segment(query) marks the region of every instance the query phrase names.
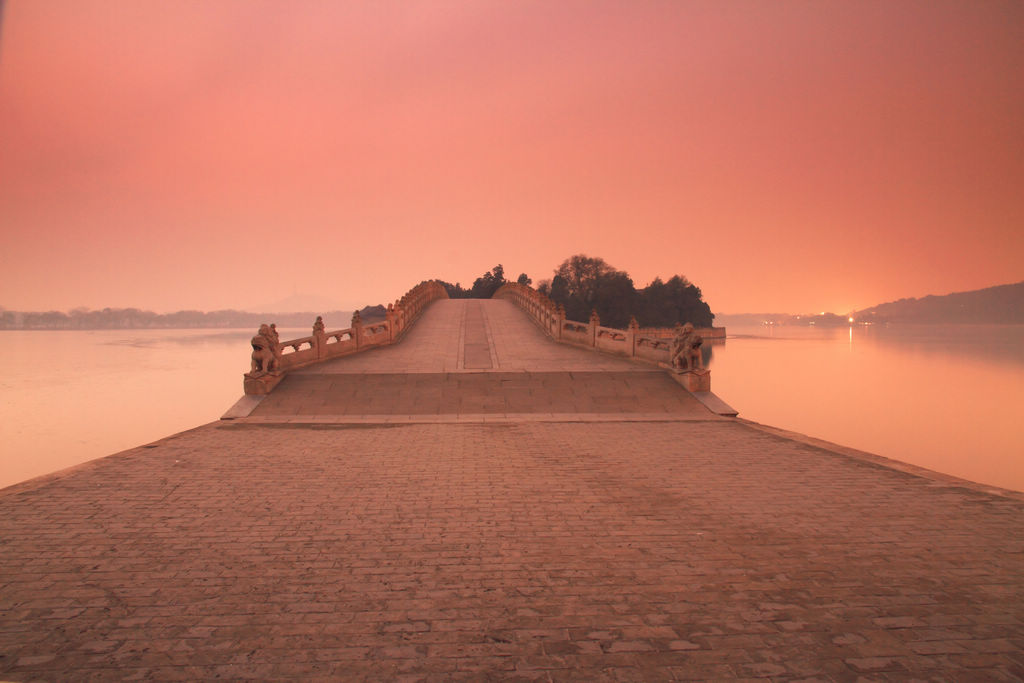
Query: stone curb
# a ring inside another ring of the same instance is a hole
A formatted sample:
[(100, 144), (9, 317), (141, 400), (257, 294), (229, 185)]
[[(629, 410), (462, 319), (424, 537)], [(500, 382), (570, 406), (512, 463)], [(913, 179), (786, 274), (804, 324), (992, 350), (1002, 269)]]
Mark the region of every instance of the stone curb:
[(845, 446), (800, 433), (762, 424), (747, 419), (736, 417), (735, 421), (753, 429), (776, 436), (783, 439), (814, 447), (832, 454), (841, 456), (909, 474), (929, 480), (939, 485), (944, 485), (1024, 502), (1024, 492), (1017, 491), (971, 481), (875, 454)]

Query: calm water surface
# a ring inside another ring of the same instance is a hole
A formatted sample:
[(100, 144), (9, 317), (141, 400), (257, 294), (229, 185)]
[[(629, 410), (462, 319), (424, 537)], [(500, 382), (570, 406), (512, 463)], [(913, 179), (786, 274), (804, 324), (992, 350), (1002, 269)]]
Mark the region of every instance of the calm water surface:
[(921, 326), (854, 326), (849, 328), (781, 327), (730, 328), (727, 343), (713, 347), (712, 389), (746, 418), (975, 481), (1024, 491), (1024, 326)]
[[(101, 330), (93, 331), (0, 331), (9, 365), (0, 376), (0, 482), (0, 487), (140, 445), (217, 419), (243, 394), (242, 375), (248, 368), (252, 330)], [(308, 330), (280, 330), (285, 340), (309, 334)]]
[[(937, 327), (919, 326), (899, 328), (730, 328), (727, 343), (713, 347), (713, 390), (747, 418), (988, 484), (1024, 490), (1024, 326)], [(0, 380), (0, 487), (152, 441), (215, 420), (242, 394), (242, 374), (247, 368), (251, 330), (108, 330), (100, 331), (1, 331), (8, 365)], [(285, 339), (309, 334), (303, 330), (281, 330)]]

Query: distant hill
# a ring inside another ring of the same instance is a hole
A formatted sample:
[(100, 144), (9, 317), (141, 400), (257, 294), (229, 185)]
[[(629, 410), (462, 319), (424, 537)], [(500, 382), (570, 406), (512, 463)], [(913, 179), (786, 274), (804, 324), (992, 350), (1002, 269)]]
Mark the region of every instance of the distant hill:
[[(256, 329), (263, 323), (274, 323), (280, 328), (311, 328), (317, 316), (322, 315), (328, 331), (349, 328), (353, 312), (336, 310), (257, 313), (232, 309), (207, 312), (192, 310), (163, 314), (133, 308), (92, 310), (81, 308), (66, 312), (57, 311), (33, 312), (9, 311), (0, 307), (0, 330), (59, 330), (114, 329), (193, 329), (197, 328)], [(363, 323), (385, 321), (387, 309), (384, 305), (376, 304), (359, 309)]]
[(920, 298), (901, 299), (853, 313), (858, 322), (938, 323), (982, 324), (1024, 324), (1024, 280), (1022, 282), (939, 296), (931, 295)]
[(383, 305), (380, 304), (376, 305), (368, 305), (359, 310), (360, 316), (363, 323), (376, 322), (382, 321), (386, 319), (387, 308)]
[(334, 311), (283, 313), (256, 313), (233, 310), (223, 310), (208, 312), (189, 310), (163, 314), (133, 308), (121, 309), (106, 308), (101, 310), (76, 309), (67, 313), (58, 311), (32, 312), (9, 311), (0, 309), (0, 330), (115, 329), (187, 329), (194, 328), (257, 329), (262, 323), (276, 323), (279, 328), (311, 328), (317, 315), (322, 315), (328, 330), (346, 328), (351, 324), (351, 311)]
[(731, 314), (715, 314), (715, 324), (721, 326), (728, 327), (745, 327), (763, 325), (777, 325), (835, 327), (849, 325), (848, 316), (825, 312), (820, 313), (808, 313), (799, 315), (784, 313), (753, 313)]

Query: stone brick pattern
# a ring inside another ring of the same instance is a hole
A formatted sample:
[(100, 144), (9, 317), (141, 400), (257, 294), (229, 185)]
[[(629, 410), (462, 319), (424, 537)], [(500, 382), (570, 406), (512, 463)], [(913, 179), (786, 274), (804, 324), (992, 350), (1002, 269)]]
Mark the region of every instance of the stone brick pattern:
[(259, 679), (637, 681), (749, 679), (798, 680), (1021, 680), (1024, 671), (1024, 502), (898, 471), (769, 434), (740, 422), (713, 419), (650, 423), (634, 422), (306, 426), (216, 423), (0, 492), (0, 678), (14, 681)]

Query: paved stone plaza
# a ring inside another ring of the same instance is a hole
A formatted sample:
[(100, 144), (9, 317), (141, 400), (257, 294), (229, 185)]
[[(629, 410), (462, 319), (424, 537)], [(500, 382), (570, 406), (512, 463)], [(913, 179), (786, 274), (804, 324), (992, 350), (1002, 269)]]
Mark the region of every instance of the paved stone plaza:
[(247, 418), (217, 422), (75, 468), (0, 491), (0, 680), (226, 679), (643, 681), (756, 679), (843, 681), (1024, 681), (1024, 498), (996, 492), (714, 415), (656, 369), (551, 342), (507, 301), (436, 302), (400, 344), (293, 372)]

